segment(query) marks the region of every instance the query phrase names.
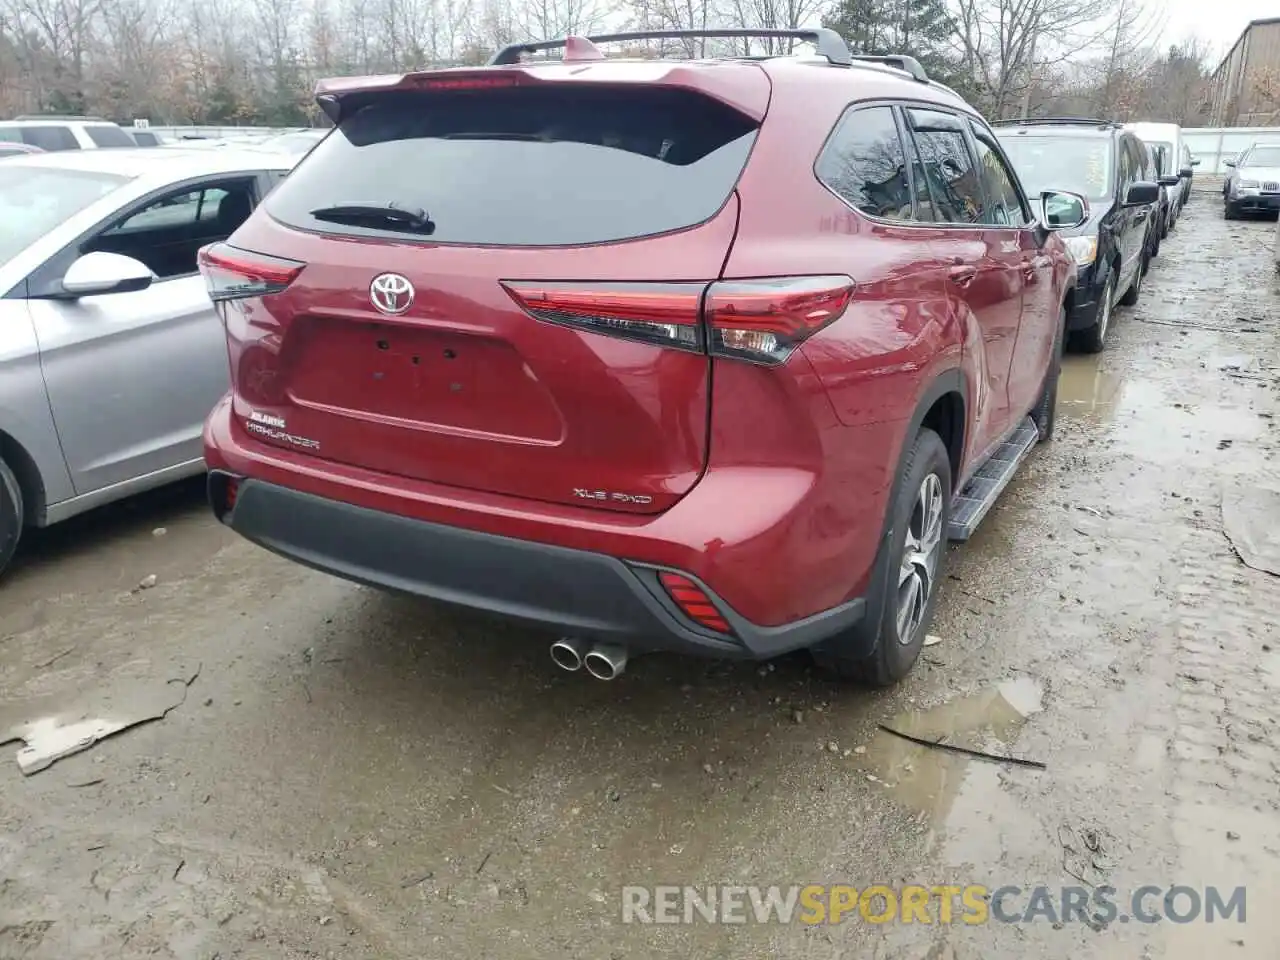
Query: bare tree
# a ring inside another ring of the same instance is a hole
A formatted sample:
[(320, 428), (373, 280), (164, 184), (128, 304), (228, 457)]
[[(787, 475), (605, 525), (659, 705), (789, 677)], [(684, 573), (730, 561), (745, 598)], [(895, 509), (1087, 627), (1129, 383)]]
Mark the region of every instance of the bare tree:
[(997, 117), (1007, 116), (1033, 79), (1036, 70), (1062, 61), (1098, 41), (1096, 23), (1111, 0), (952, 0), (951, 11), (956, 33), (954, 46), (962, 71), (984, 102), (982, 106)]
[(1157, 37), (1159, 24), (1140, 0), (1115, 0), (1116, 6), (1105, 37), (1106, 55), (1101, 63), (1102, 71), (1095, 100), (1095, 113), (1100, 117), (1129, 119), (1138, 108), (1142, 75), (1150, 66), (1150, 47)]

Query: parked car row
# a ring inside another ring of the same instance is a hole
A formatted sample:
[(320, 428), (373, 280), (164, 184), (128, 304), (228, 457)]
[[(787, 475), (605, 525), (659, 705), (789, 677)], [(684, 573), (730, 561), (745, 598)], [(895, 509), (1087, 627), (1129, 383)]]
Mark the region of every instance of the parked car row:
[(144, 128), (122, 127), (115, 123), (95, 117), (42, 115), (38, 116), (20, 116), (13, 120), (0, 121), (0, 156), (35, 150), (48, 152), (87, 149), (180, 146), (187, 148), (232, 146), (238, 148), (252, 146), (273, 152), (287, 153), (299, 156), (325, 136), (327, 130), (306, 128), (275, 135), (209, 138), (195, 137), (177, 140), (156, 131)]
[[(1189, 159), (1176, 173), (1168, 164), (1171, 157), (1186, 149), (1176, 124), (1125, 124), (1092, 118), (1041, 118), (998, 122), (995, 128), (1020, 177), (1032, 187), (1051, 182), (1064, 184), (1089, 199), (1089, 221), (1062, 236), (1078, 267), (1077, 291), (1066, 323), (1071, 344), (1088, 353), (1104, 349), (1115, 305), (1133, 306), (1140, 297), (1143, 280), (1165, 237), (1173, 229), (1189, 191), (1195, 162)], [(1143, 141), (1143, 133), (1161, 140)]]
[[(607, 36), (511, 45), (485, 66), (321, 83), (316, 96), (335, 128), (295, 153), (243, 148), (44, 154), (0, 164), (0, 219), (24, 225), (0, 241), (0, 302), (10, 343), (0, 354), (0, 562), (11, 557), (21, 531), (207, 466), (213, 515), (246, 538), (296, 561), (355, 581), (511, 616), (547, 630), (555, 664), (611, 680), (634, 654), (658, 649), (753, 660), (805, 649), (835, 674), (887, 686), (916, 663), (945, 577), (948, 540), (967, 540), (1037, 443), (1052, 438), (1061, 354), (1068, 334), (1100, 350), (1114, 302), (1134, 302), (1162, 229), (1161, 188), (1176, 190), (1137, 135), (1115, 124), (1080, 120), (994, 125), (908, 56), (858, 56), (830, 29), (796, 29), (816, 53), (684, 62), (678, 71), (651, 71), (600, 53)], [(749, 36), (751, 31), (687, 31), (688, 36)], [(527, 57), (560, 47), (564, 61)]]

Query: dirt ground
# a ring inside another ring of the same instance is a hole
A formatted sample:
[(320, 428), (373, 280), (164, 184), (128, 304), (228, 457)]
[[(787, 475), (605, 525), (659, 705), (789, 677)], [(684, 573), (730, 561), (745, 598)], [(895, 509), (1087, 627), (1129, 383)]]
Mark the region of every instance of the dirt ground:
[[(1112, 341), (1102, 358), (1069, 357), (1060, 395), (1060, 436), (1034, 456), (970, 543), (954, 551), (932, 645), (910, 680), (887, 694), (833, 685), (798, 657), (764, 667), (659, 657), (638, 660), (613, 684), (554, 668), (543, 636), (348, 584), (279, 560), (215, 526), (194, 483), (96, 513), (33, 537), (0, 591), (0, 731), (35, 715), (156, 703), (169, 713), (26, 777), (14, 761), (20, 742), (0, 748), (0, 958), (63, 960), (116, 957), (241, 958), (857, 958), (905, 960), (1062, 960), (1231, 957), (1274, 960), (1280, 929), (1280, 578), (1243, 565), (1222, 531), (1221, 496), (1231, 485), (1272, 483), (1280, 438), (1280, 283), (1271, 260), (1274, 221), (1224, 222), (1215, 194), (1202, 189), (1163, 248), (1137, 307), (1118, 311)], [(620, 890), (626, 884), (1077, 884), (1083, 880), (1128, 891), (1143, 885), (1247, 886), (1247, 922), (1126, 924), (655, 925), (622, 924)], [(879, 724), (1045, 762), (1043, 771), (922, 749), (876, 729)]]

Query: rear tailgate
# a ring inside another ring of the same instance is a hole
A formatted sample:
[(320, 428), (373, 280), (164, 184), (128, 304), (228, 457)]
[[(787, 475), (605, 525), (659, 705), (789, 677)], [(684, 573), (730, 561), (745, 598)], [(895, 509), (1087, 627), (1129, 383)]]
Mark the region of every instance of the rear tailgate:
[[(226, 304), (238, 412), (264, 441), (379, 472), (537, 499), (640, 512), (665, 510), (696, 483), (706, 460), (710, 362), (699, 346), (698, 310), (702, 288), (719, 275), (736, 230), (737, 204), (733, 189), (754, 142), (758, 118), (688, 85), (651, 82), (656, 69), (669, 76), (670, 64), (600, 64), (589, 68), (618, 82), (586, 82), (564, 67), (481, 71), (520, 78), (509, 87), (433, 89), (416, 85), (356, 94), (342, 106), (339, 127), (296, 168), (232, 240), (232, 247), (306, 264), (284, 292)], [(317, 210), (389, 203), (424, 214), (431, 224), (408, 234), (401, 224)], [(764, 108), (769, 83), (757, 66), (742, 64), (713, 82)]]

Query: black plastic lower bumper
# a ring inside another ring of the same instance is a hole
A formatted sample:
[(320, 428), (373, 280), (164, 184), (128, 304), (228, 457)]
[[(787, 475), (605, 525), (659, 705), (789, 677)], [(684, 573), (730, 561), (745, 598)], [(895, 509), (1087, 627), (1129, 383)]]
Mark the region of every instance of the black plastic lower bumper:
[(1090, 328), (1096, 324), (1102, 289), (1101, 285), (1096, 284), (1096, 271), (1093, 264), (1079, 270), (1073, 305), (1068, 313), (1066, 329), (1069, 333)]
[(299, 563), (360, 583), (482, 610), (533, 624), (560, 635), (612, 641), (639, 650), (670, 650), (729, 658), (766, 658), (817, 644), (857, 623), (865, 611), (862, 598), (784, 626), (761, 627), (741, 618), (702, 583), (734, 631), (732, 639), (702, 628), (684, 616), (657, 580), (661, 568), (627, 562), (608, 555), (482, 533), (384, 513), (250, 479), (239, 480), (233, 509), (225, 511), (228, 474), (210, 473), (210, 500), (222, 520), (247, 539)]
[(1235, 198), (1232, 202), (1240, 211), (1273, 211), (1280, 210), (1280, 195), (1267, 195), (1245, 196)]

